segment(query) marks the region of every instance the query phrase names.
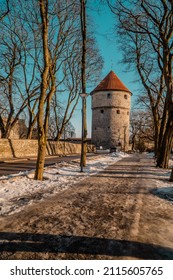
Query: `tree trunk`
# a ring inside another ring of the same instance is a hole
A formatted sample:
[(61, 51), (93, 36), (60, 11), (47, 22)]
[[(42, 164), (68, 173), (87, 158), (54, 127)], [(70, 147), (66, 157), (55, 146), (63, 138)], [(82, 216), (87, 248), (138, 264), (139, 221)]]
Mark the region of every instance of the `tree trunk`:
[(163, 141), (163, 145), (161, 149), (161, 151), (159, 157), (157, 161), (157, 167), (164, 168), (168, 168), (169, 166), (169, 162), (171, 147), (171, 141), (172, 143), (171, 139), (165, 139), (165, 141)]
[(29, 125), (27, 133), (27, 137), (25, 138), (29, 139), (32, 139), (33, 131), (35, 125), (37, 120), (37, 117), (34, 118), (34, 119), (29, 122)]
[(154, 127), (154, 144), (155, 156), (157, 157), (158, 152), (159, 148), (159, 139), (160, 127), (160, 123), (156, 114), (154, 115), (153, 113)]
[(84, 132), (84, 137), (83, 142), (84, 140), (83, 152), (83, 156), (82, 160), (83, 162), (83, 166), (86, 166), (86, 162), (87, 146), (87, 129), (86, 114), (86, 99), (84, 99), (84, 106), (83, 104), (84, 108), (84, 113), (83, 111), (84, 117), (84, 128), (83, 126)]
[(44, 133), (40, 136), (42, 137), (39, 137), (38, 142), (38, 151), (36, 167), (35, 175), (35, 179), (38, 180), (43, 180), (43, 173), (45, 160), (46, 148), (46, 139)]
[[(39, 110), (38, 119), (38, 150), (36, 166), (35, 177), (36, 180), (43, 180), (43, 174), (45, 158), (46, 150), (46, 140), (47, 142), (46, 135), (44, 129), (44, 99), (43, 97), (45, 93), (46, 93), (47, 81), (46, 77), (47, 71), (46, 67), (43, 74), (43, 79), (41, 87), (41, 94), (40, 98), (38, 112)], [(42, 95), (43, 92), (43, 96)]]
[(170, 181), (173, 182), (173, 167), (172, 169), (171, 176), (170, 177)]
[(164, 168), (168, 168), (169, 155), (170, 155), (172, 139), (173, 131), (173, 112), (172, 91), (172, 56), (169, 51), (168, 38), (164, 38), (163, 45), (163, 73), (167, 91), (165, 101), (165, 109), (164, 107), (165, 115), (165, 119), (167, 119), (166, 127), (165, 132), (163, 135), (163, 139), (162, 144), (160, 151), (159, 157), (157, 162), (157, 166)]
[(171, 112), (170, 111), (169, 117), (167, 123), (166, 130), (163, 138), (162, 145), (158, 148), (160, 148), (159, 157), (157, 159), (157, 167), (164, 168), (168, 168), (169, 158), (172, 145), (173, 127), (173, 113)]
[(27, 139), (32, 139), (33, 129), (33, 125), (32, 128), (30, 125), (27, 132), (26, 140)]
[(49, 59), (48, 38), (48, 2), (43, 0), (40, 0), (39, 4), (40, 6), (40, 11), (42, 22), (42, 31), (43, 49), (44, 63), (44, 67), (42, 75), (41, 86), (41, 90), (39, 102), (38, 113), (38, 151), (36, 167), (35, 175), (35, 179), (38, 180), (43, 180), (43, 174), (45, 158), (46, 150), (46, 145), (47, 137), (46, 132), (44, 128), (44, 107), (47, 89), (48, 89), (49, 65)]
[(6, 139), (8, 139), (10, 137), (11, 127), (9, 123), (8, 127), (4, 126), (1, 127), (1, 138)]
[(136, 139), (136, 135), (133, 135), (132, 138), (132, 151), (136, 150), (135, 149)]
[(62, 135), (63, 131), (64, 130), (59, 130), (57, 133), (56, 138), (55, 136), (55, 141), (57, 141), (57, 143), (60, 139)]
[[(82, 43), (82, 67), (81, 71), (82, 79), (82, 93), (86, 93), (86, 1), (82, 0), (80, 0), (81, 4), (81, 15), (80, 13), (81, 25)], [(86, 166), (86, 161), (87, 143), (87, 131), (86, 112), (86, 99), (84, 98), (82, 98), (82, 138), (81, 155), (81, 159), (80, 163), (81, 167), (81, 172), (83, 166)]]

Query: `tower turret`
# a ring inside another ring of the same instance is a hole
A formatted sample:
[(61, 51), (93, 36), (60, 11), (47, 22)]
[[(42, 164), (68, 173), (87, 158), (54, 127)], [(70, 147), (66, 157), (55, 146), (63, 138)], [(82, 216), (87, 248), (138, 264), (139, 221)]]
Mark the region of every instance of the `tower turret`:
[(113, 148), (119, 146), (126, 150), (128, 149), (129, 141), (129, 127), (130, 105), (130, 101), (132, 93), (129, 90), (121, 81), (112, 70), (98, 85), (91, 93), (92, 99), (92, 143), (96, 145), (97, 147), (101, 146), (105, 148)]

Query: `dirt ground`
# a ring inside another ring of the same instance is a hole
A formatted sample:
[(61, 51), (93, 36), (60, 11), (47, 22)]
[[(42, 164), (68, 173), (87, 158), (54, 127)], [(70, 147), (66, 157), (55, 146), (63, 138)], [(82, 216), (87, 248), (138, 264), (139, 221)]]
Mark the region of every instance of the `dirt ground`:
[(154, 167), (152, 159), (147, 159), (145, 155), (132, 155), (131, 157), (125, 158), (97, 174), (87, 178), (73, 186), (75, 187), (62, 191), (57, 195), (26, 207), (19, 213), (0, 218), (0, 259), (115, 259), (173, 259), (173, 204), (169, 201), (158, 196), (154, 192), (156, 186), (155, 179), (159, 179), (159, 170)]

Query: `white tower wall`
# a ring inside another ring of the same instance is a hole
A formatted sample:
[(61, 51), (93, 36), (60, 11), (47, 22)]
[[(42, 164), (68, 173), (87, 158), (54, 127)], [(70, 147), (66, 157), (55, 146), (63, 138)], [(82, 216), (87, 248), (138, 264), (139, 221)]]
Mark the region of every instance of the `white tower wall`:
[(117, 147), (120, 143), (122, 148), (127, 150), (129, 142), (129, 127), (130, 105), (131, 93), (126, 91), (113, 90), (107, 91), (97, 91), (92, 93), (92, 113), (93, 111), (92, 120), (92, 141), (97, 147), (102, 146), (105, 148), (112, 148)]

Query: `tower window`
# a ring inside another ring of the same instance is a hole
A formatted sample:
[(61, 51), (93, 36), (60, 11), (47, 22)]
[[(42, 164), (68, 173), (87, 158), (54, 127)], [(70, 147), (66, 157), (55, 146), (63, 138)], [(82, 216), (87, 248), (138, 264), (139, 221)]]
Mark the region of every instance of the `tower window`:
[(117, 114), (120, 114), (120, 110), (117, 110)]
[(111, 93), (108, 93), (107, 96), (108, 99), (112, 98), (111, 97)]
[(96, 130), (97, 130), (96, 126), (95, 129)]
[(102, 108), (100, 111), (103, 115), (104, 111)]
[(128, 98), (126, 94), (124, 95), (124, 99), (127, 99)]
[(127, 115), (129, 115), (129, 112), (127, 112)]

